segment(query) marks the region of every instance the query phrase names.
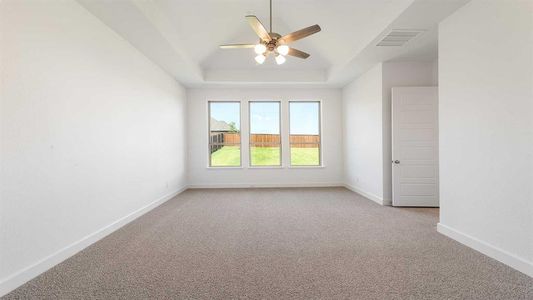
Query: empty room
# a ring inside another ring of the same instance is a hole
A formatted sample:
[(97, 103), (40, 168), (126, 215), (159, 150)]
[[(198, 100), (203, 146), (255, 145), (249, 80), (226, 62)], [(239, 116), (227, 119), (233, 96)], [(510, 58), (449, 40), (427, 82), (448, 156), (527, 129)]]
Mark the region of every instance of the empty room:
[(533, 299), (533, 0), (0, 0), (0, 299)]

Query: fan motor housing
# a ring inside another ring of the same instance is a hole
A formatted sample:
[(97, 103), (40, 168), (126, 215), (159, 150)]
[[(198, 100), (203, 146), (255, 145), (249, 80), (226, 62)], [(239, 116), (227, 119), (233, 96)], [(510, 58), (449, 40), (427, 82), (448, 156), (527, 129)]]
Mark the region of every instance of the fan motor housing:
[(271, 38), (271, 41), (267, 42), (265, 46), (266, 46), (269, 51), (274, 51), (277, 45), (277, 42), (280, 37), (281, 39), (281, 35), (277, 33), (271, 32), (269, 34)]

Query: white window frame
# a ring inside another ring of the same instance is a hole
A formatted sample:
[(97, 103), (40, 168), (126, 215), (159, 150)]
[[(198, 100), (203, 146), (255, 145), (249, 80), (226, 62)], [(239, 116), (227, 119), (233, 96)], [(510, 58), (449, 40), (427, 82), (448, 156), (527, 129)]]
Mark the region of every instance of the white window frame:
[[(323, 157), (323, 140), (322, 131), (323, 133), (322, 124), (322, 117), (323, 119), (322, 110), (322, 100), (288, 100), (288, 134), (289, 168), (324, 168)], [(291, 134), (291, 130), (290, 126), (291, 122), (291, 115), (290, 111), (291, 107), (291, 103), (318, 103), (318, 115), (319, 121), (318, 128), (319, 144), (318, 142), (319, 148), (319, 165), (293, 165), (292, 161), (291, 148), (292, 144), (290, 140)]]
[[(208, 168), (213, 169), (242, 169), (242, 159), (243, 155), (242, 146), (242, 126), (243, 128), (242, 119), (242, 101), (238, 100), (208, 100), (207, 103), (207, 156)], [(234, 145), (239, 145), (239, 156), (240, 160), (238, 166), (213, 166), (211, 159), (211, 145), (212, 147), (211, 138), (211, 103), (239, 103), (239, 133), (240, 135), (239, 144), (231, 144)]]
[[(266, 100), (260, 99), (262, 100), (248, 100), (248, 108), (247, 112), (248, 116), (248, 168), (283, 168), (283, 139), (282, 116), (282, 100), (276, 100), (274, 99), (270, 100)], [(277, 103), (279, 107), (279, 113), (278, 117), (279, 125), (279, 130), (280, 140), (279, 145), (280, 157), (280, 161), (279, 165), (252, 165), (252, 153), (251, 149), (252, 145), (251, 138), (252, 135), (251, 130), (251, 103), (269, 103), (271, 102)]]

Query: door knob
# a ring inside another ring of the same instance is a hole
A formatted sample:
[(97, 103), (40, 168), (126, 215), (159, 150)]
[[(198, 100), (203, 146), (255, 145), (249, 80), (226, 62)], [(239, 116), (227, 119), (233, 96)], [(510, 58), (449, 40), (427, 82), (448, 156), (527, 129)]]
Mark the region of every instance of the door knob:
[(393, 161), (394, 164), (400, 164), (400, 161), (398, 160)]

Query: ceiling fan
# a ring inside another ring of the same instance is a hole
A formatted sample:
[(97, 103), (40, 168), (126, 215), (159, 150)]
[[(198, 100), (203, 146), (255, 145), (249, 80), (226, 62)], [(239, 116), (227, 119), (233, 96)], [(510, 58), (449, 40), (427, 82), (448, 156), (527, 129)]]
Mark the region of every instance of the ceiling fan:
[(251, 15), (245, 16), (248, 22), (260, 39), (257, 44), (232, 44), (220, 45), (221, 50), (222, 49), (254, 48), (257, 55), (255, 59), (258, 64), (263, 64), (269, 54), (273, 54), (278, 65), (283, 64), (286, 60), (285, 56), (289, 55), (304, 59), (308, 58), (310, 54), (304, 52), (288, 46), (289, 43), (299, 40), (321, 31), (320, 25), (313, 25), (283, 36), (272, 31), (272, 0), (270, 0), (270, 29), (268, 32), (263, 25), (255, 15)]

